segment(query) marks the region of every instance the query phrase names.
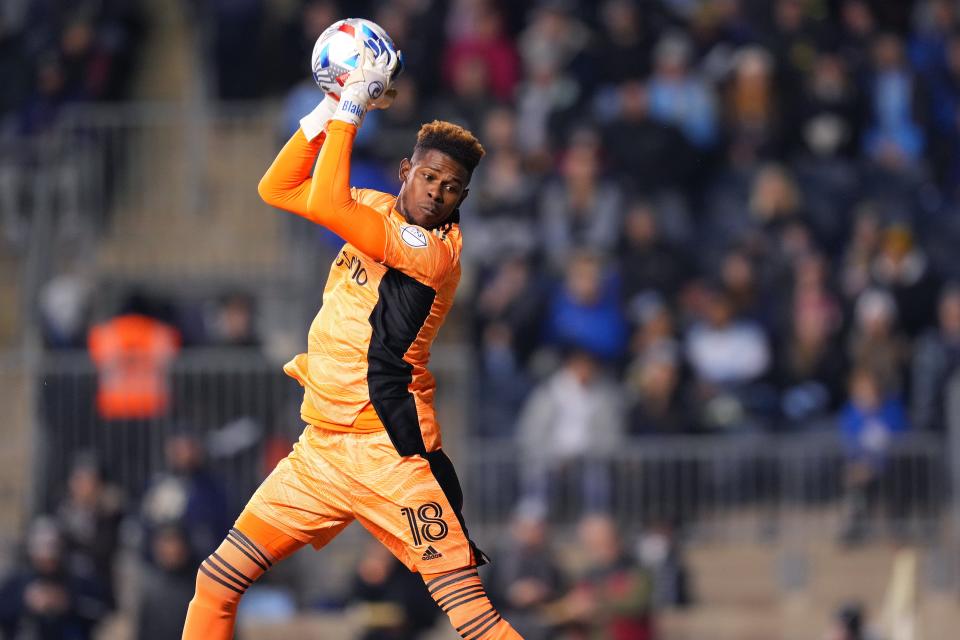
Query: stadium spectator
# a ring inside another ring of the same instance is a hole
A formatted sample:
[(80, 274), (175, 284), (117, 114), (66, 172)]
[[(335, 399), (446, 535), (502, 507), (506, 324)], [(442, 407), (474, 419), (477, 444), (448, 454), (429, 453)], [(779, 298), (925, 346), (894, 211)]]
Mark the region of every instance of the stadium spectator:
[(567, 266), (564, 280), (551, 297), (547, 305), (543, 338), (547, 344), (558, 348), (573, 347), (591, 352), (595, 356), (614, 363), (622, 358), (627, 336), (627, 328), (620, 302), (619, 284), (616, 274), (607, 270), (600, 257), (587, 253), (578, 253), (573, 256)]
[(692, 46), (687, 37), (677, 32), (662, 36), (654, 51), (654, 70), (649, 83), (651, 113), (655, 119), (679, 127), (690, 143), (699, 149), (709, 149), (715, 144), (717, 136), (717, 117), (714, 91), (711, 87), (691, 70)]
[(212, 552), (230, 526), (229, 513), (225, 491), (218, 479), (207, 469), (204, 446), (197, 436), (184, 432), (172, 434), (163, 445), (167, 468), (152, 481), (143, 498), (141, 515), (145, 534), (144, 551), (152, 549), (154, 535), (165, 526), (174, 525), (181, 527), (186, 535), (191, 558), (204, 558)]
[(548, 58), (529, 61), (526, 75), (517, 90), (516, 105), (518, 120), (518, 146), (531, 160), (534, 169), (541, 172), (549, 169), (553, 163), (552, 151), (562, 145), (567, 125), (575, 118), (576, 108), (583, 97), (581, 89), (575, 80), (561, 70), (555, 60)]
[(789, 335), (785, 337), (777, 352), (775, 367), (775, 378), (780, 394), (780, 412), (791, 426), (797, 426), (825, 416), (839, 407), (843, 392), (846, 364), (838, 336), (842, 317), (838, 303), (824, 287), (825, 267), (822, 257), (811, 256), (797, 263), (790, 317)]
[(569, 593), (551, 607), (556, 624), (562, 624), (576, 637), (600, 637), (618, 640), (653, 640), (655, 636), (652, 609), (653, 586), (651, 577), (626, 551), (613, 519), (605, 515), (591, 515), (578, 524), (578, 543), (586, 557), (587, 565), (575, 581)]
[(881, 236), (882, 222), (874, 206), (869, 203), (862, 203), (856, 210), (851, 237), (844, 251), (840, 282), (842, 292), (848, 300), (854, 300), (865, 290), (869, 287), (871, 280), (870, 268), (873, 260), (879, 249)]
[(574, 78), (586, 61), (586, 55), (591, 36), (590, 29), (575, 16), (576, 2), (572, 0), (541, 0), (536, 2), (528, 24), (518, 37), (518, 46), (522, 60), (528, 73), (544, 63), (561, 72), (573, 72)]
[(954, 284), (944, 288), (940, 296), (938, 308), (939, 327), (928, 329), (917, 341), (913, 352), (911, 370), (911, 422), (917, 430), (943, 430), (945, 410), (945, 387), (960, 365), (960, 288)]
[(84, 347), (87, 332), (92, 295), (92, 285), (91, 278), (79, 270), (57, 275), (44, 284), (40, 292), (38, 313), (40, 313), (46, 345), (52, 349), (72, 349)]
[(925, 149), (926, 141), (922, 127), (925, 104), (921, 86), (906, 62), (901, 39), (892, 33), (880, 35), (872, 46), (872, 68), (867, 81), (867, 94), (870, 116), (863, 142), (866, 155), (884, 167), (895, 169), (904, 167), (918, 161)]
[(438, 611), (421, 580), (400, 563), (383, 545), (375, 542), (368, 545), (357, 567), (348, 600), (360, 620), (361, 632), (357, 640), (415, 640), (423, 637), (436, 620)]
[(872, 288), (863, 292), (857, 299), (854, 314), (854, 324), (850, 331), (848, 342), (848, 351), (852, 366), (870, 369), (879, 377), (880, 383), (885, 390), (899, 390), (903, 388), (908, 346), (896, 329), (897, 309), (894, 298), (885, 290)]
[(825, 35), (820, 25), (809, 16), (810, 7), (801, 0), (776, 0), (768, 4), (770, 11), (767, 17), (772, 18), (771, 28), (766, 33), (767, 46), (775, 58), (780, 77), (778, 83), (782, 102), (789, 105), (801, 95), (802, 78), (810, 71), (816, 52), (820, 47)]
[(64, 562), (73, 573), (93, 581), (102, 581), (106, 594), (112, 604), (115, 600), (114, 575), (115, 561), (119, 548), (121, 518), (123, 514), (122, 496), (117, 488), (106, 483), (99, 465), (93, 458), (79, 454), (74, 462), (67, 483), (67, 495), (56, 510), (56, 521), (62, 533)]
[(703, 317), (689, 328), (684, 338), (684, 352), (693, 374), (693, 393), (703, 412), (701, 419), (705, 425), (714, 428), (745, 428), (750, 422), (750, 413), (771, 413), (776, 402), (771, 389), (762, 380), (772, 365), (769, 338), (760, 325), (753, 321), (736, 316), (732, 300), (725, 292), (714, 288), (707, 293)]
[(582, 129), (573, 138), (563, 157), (560, 176), (545, 187), (539, 202), (539, 216), (545, 252), (552, 266), (558, 270), (567, 263), (575, 249), (589, 249), (600, 252), (609, 252), (615, 247), (620, 223), (620, 216), (623, 203), (622, 192), (616, 183), (601, 176), (599, 137), (594, 131)]
[(931, 157), (940, 188), (950, 200), (955, 201), (958, 194), (957, 186), (960, 175), (960, 33), (949, 36), (946, 46), (945, 59), (942, 70), (937, 70), (929, 81), (931, 89)]
[(517, 124), (515, 112), (507, 107), (495, 107), (486, 114), (483, 125), (484, 145), (487, 152), (482, 165), (477, 168), (471, 180), (471, 195), (461, 208), (461, 223), (465, 233), (470, 233), (471, 241), (464, 249), (464, 258), (474, 264), (490, 267), (509, 254), (533, 254), (538, 239), (534, 212), (538, 183), (525, 169), (523, 156), (517, 148)]
[(544, 624), (540, 612), (542, 605), (555, 600), (561, 595), (563, 578), (560, 567), (549, 543), (548, 526), (541, 513), (534, 510), (521, 510), (517, 511), (510, 525), (510, 537), (497, 553), (496, 562), (492, 564), (488, 581), (491, 596), (500, 611), (507, 615), (515, 629), (527, 640), (544, 640), (553, 636), (554, 631)]
[(864, 521), (872, 504), (876, 502), (887, 460), (887, 455), (894, 439), (908, 429), (908, 425), (905, 408), (897, 396), (884, 389), (882, 377), (868, 368), (853, 369), (849, 382), (849, 399), (842, 412), (840, 419), (840, 427), (846, 454), (845, 479), (847, 507), (842, 538), (848, 542), (858, 541), (864, 534)]
[(791, 141), (790, 148), (812, 154), (820, 158), (840, 157), (849, 159), (854, 158), (859, 147), (864, 107), (860, 93), (841, 57), (833, 52), (820, 52), (810, 74), (805, 80), (805, 89), (802, 93), (797, 104), (785, 106), (796, 111), (790, 113), (795, 123), (786, 133)]
[(876, 636), (867, 629), (865, 618), (866, 617), (863, 605), (859, 603), (851, 603), (843, 606), (836, 612), (830, 625), (822, 640), (876, 640)]
[(634, 361), (627, 370), (625, 383), (627, 404), (628, 434), (633, 435), (666, 435), (687, 433), (694, 430), (694, 419), (688, 409), (683, 393), (679, 356), (676, 349), (662, 346), (648, 350)]
[(733, 67), (723, 93), (724, 127), (725, 135), (732, 139), (731, 143), (742, 148), (750, 147), (757, 155), (768, 155), (779, 150), (781, 142), (780, 115), (774, 83), (772, 55), (760, 47), (751, 46), (742, 48), (734, 54), (731, 63)]
[(98, 581), (74, 574), (65, 563), (62, 534), (49, 518), (39, 518), (32, 523), (26, 539), (26, 564), (5, 577), (0, 583), (0, 631), (5, 638), (33, 638), (37, 640), (92, 640), (95, 628), (109, 611), (109, 603), (102, 586)]
[(611, 487), (609, 457), (623, 440), (624, 426), (623, 401), (620, 389), (607, 377), (596, 358), (587, 351), (573, 349), (567, 355), (561, 368), (532, 391), (518, 419), (517, 436), (524, 464), (523, 473), (525, 501), (547, 511), (556, 497), (563, 494), (561, 487), (572, 486), (567, 494), (576, 495), (587, 510), (609, 507)]
[(895, 224), (884, 230), (878, 253), (871, 264), (871, 273), (875, 284), (889, 291), (895, 300), (900, 328), (910, 337), (915, 337), (923, 328), (934, 325), (936, 301), (940, 284), (937, 275), (933, 272), (929, 261), (922, 249), (916, 245), (912, 231), (907, 226)]
[(628, 308), (641, 296), (654, 292), (665, 299), (674, 294), (691, 274), (692, 268), (682, 246), (677, 246), (664, 237), (661, 231), (659, 218), (652, 202), (639, 200), (633, 202), (626, 210), (618, 251), (623, 300)]
[(583, 88), (590, 93), (598, 89), (602, 92), (627, 81), (638, 80), (648, 75), (651, 44), (648, 37), (649, 29), (647, 16), (643, 15), (634, 0), (605, 0), (600, 8), (601, 32), (594, 40), (589, 51), (590, 67), (596, 71), (594, 77), (584, 80), (590, 83)]
[(675, 528), (668, 523), (660, 521), (645, 529), (637, 543), (637, 557), (641, 565), (651, 574), (653, 589), (652, 603), (655, 611), (671, 607), (680, 608), (693, 604), (693, 598), (690, 571), (686, 561)]
[(538, 283), (529, 263), (520, 256), (504, 259), (479, 290), (474, 306), (474, 333), (478, 359), (478, 395), (475, 434), (484, 437), (508, 437), (513, 435), (517, 416), (532, 383), (526, 367), (539, 343), (543, 301), (538, 291)]
[(477, 3), (474, 12), (470, 32), (450, 42), (443, 56), (444, 64), (444, 75), (448, 84), (452, 84), (459, 75), (459, 69), (461, 65), (476, 63), (483, 65), (485, 69), (482, 75), (487, 83), (484, 89), (484, 94), (492, 94), (496, 99), (504, 101), (512, 99), (518, 79), (518, 57), (512, 42), (503, 32), (503, 18), (491, 4)]
[(149, 562), (143, 563), (136, 609), (136, 639), (141, 640), (166, 640), (179, 636), (182, 631), (188, 605), (195, 587), (195, 570), (198, 560), (192, 555), (184, 532), (175, 525), (161, 527), (153, 536), (149, 554)]
[(761, 327), (754, 322), (737, 316), (733, 301), (727, 293), (717, 288), (709, 292), (704, 318), (689, 329), (684, 340), (688, 360), (698, 380), (704, 384), (717, 386), (746, 384), (765, 374), (770, 365), (770, 355), (767, 337)]
[(681, 189), (690, 182), (698, 156), (675, 125), (653, 118), (650, 109), (650, 94), (648, 86), (639, 80), (630, 80), (609, 89), (607, 94), (595, 101), (595, 116), (605, 124), (602, 130), (604, 148), (610, 158), (612, 170), (618, 181), (631, 189), (647, 195), (655, 195), (671, 189)]
[(120, 314), (91, 328), (88, 337), (88, 346), (91, 358), (97, 366), (99, 377), (97, 405), (100, 416), (106, 420), (142, 420), (160, 417), (168, 410), (170, 400), (167, 376), (167, 368), (179, 349), (179, 334), (173, 327), (155, 317), (149, 301), (135, 294), (125, 304)]
[(207, 341), (211, 346), (230, 347), (258, 347), (260, 342), (255, 325), (255, 310), (253, 297), (242, 293), (233, 293), (223, 296), (211, 311), (207, 320)]
[(911, 65), (923, 76), (928, 79), (933, 79), (942, 71), (948, 60), (948, 43), (952, 32), (957, 24), (957, 13), (955, 5), (948, 0), (931, 0), (922, 3), (914, 9), (914, 28), (908, 42), (908, 55)]

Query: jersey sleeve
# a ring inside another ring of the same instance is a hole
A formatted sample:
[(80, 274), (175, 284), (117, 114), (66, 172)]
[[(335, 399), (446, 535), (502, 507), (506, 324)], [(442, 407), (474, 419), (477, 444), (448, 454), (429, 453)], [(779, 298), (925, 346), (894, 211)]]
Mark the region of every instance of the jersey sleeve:
[(458, 261), (453, 245), (439, 232), (432, 231), (391, 217), (387, 222), (383, 264), (399, 271), (435, 289), (439, 289), (455, 269)]
[(365, 254), (380, 262), (384, 259), (384, 237), (386, 230), (386, 218), (374, 208), (357, 200), (357, 191), (349, 187), (352, 148), (357, 129), (354, 125), (334, 120), (329, 124), (324, 143), (320, 150), (314, 175), (309, 187), (307, 202), (307, 218), (326, 227)]
[(307, 202), (311, 183), (310, 174), (325, 137), (323, 133), (312, 141), (308, 141), (299, 128), (283, 147), (259, 183), (258, 191), (263, 201), (272, 206), (283, 209), (304, 217), (309, 217)]

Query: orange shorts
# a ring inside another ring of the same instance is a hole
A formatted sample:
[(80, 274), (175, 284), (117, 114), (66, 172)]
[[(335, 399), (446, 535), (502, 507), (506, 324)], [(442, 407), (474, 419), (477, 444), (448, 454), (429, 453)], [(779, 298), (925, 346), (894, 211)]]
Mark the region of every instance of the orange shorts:
[(282, 460), (256, 491), (246, 507), (247, 511), (295, 539), (320, 549), (356, 519), (413, 572), (439, 573), (484, 563), (487, 559), (470, 541), (461, 515), (462, 491), (450, 460), (442, 451), (404, 457), (398, 454), (385, 431), (369, 433), (345, 433), (308, 425), (290, 454)]

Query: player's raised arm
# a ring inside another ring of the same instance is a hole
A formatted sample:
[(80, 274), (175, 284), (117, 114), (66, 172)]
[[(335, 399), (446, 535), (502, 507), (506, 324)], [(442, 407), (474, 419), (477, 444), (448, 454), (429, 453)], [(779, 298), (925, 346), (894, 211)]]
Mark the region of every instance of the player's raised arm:
[(370, 257), (382, 262), (384, 258), (386, 238), (386, 222), (382, 215), (373, 209), (354, 200), (350, 187), (350, 164), (354, 139), (367, 109), (385, 106), (390, 102), (386, 97), (391, 70), (380, 67), (365, 54), (365, 62), (352, 72), (346, 81), (339, 104), (327, 127), (326, 140), (320, 152), (313, 178), (309, 185), (308, 218), (326, 227)]
[(258, 186), (259, 194), (266, 204), (309, 218), (309, 212), (307, 204), (311, 180), (310, 173), (325, 138), (324, 128), (338, 106), (336, 97), (327, 96), (313, 111), (300, 120), (301, 125), (284, 146), (261, 180)]

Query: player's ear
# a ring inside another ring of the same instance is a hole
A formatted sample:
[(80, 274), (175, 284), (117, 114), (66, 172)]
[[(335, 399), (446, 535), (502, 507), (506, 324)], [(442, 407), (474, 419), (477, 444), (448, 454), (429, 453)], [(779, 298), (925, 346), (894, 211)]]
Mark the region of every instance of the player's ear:
[(469, 189), (465, 188), (462, 193), (458, 202), (456, 208), (459, 208), (467, 197), (469, 193)]
[(402, 183), (406, 181), (407, 177), (412, 166), (410, 159), (405, 158), (400, 161), (399, 178)]

